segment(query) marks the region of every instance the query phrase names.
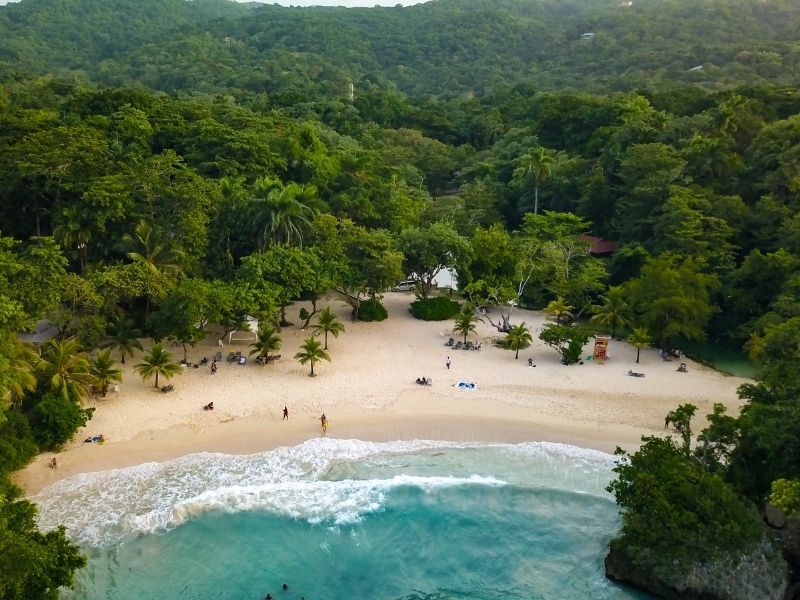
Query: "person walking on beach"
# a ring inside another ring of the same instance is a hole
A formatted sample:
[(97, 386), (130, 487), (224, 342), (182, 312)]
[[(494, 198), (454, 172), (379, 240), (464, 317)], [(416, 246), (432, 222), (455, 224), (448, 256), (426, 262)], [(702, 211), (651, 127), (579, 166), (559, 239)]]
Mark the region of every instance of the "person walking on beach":
[(288, 420), (289, 416), (288, 415), (288, 407), (286, 406), (284, 406), (283, 411), (283, 416), (282, 420)]
[(217, 372), (217, 368), (218, 369), (216, 360), (213, 360), (210, 369), (212, 374), (214, 374)]
[(451, 360), (449, 356), (447, 356), (446, 362), (446, 366), (449, 371), (451, 364)]
[(328, 420), (325, 414), (323, 413), (320, 418), (321, 426), (323, 435), (326, 435), (327, 431), (328, 424)]

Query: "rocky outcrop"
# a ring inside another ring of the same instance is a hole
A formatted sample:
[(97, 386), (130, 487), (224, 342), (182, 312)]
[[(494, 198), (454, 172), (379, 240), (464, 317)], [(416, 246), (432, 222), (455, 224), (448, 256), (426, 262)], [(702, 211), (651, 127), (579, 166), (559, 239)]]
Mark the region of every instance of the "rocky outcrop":
[(775, 531), (776, 538), (780, 544), (783, 552), (783, 556), (788, 564), (793, 584), (787, 593), (786, 600), (800, 600), (800, 517), (796, 516), (784, 520), (782, 527)]
[(632, 551), (613, 544), (605, 561), (606, 575), (611, 579), (631, 586), (667, 600), (784, 600), (789, 589), (789, 569), (776, 546), (764, 538), (761, 544), (745, 555), (733, 558), (688, 566), (661, 564), (646, 568), (626, 554)]

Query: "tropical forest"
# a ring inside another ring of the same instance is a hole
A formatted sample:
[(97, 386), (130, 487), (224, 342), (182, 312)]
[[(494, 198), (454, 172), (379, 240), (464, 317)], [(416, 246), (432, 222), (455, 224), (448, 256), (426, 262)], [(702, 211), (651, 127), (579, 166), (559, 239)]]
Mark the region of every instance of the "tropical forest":
[[(107, 391), (142, 338), (175, 343), (179, 358), (204, 338), (210, 322), (236, 331), (250, 314), (279, 332), (290, 304), (335, 293), (349, 305), (352, 322), (386, 319), (382, 295), (412, 273), (416, 283), (414, 317), (452, 321), (463, 308), (490, 307), (494, 325), (517, 353), (527, 345), (511, 310), (519, 306), (557, 315), (540, 339), (560, 352), (564, 365), (579, 362), (589, 332), (601, 331), (645, 349), (719, 345), (733, 350), (752, 366), (753, 379), (739, 388), (741, 411), (730, 415), (721, 403), (708, 415), (685, 403), (664, 416), (679, 435), (646, 437), (637, 452), (620, 452), (610, 492), (619, 504), (622, 524), (605, 561), (608, 576), (664, 598), (799, 598), (800, 592), (800, 47), (800, 4), (792, 0), (440, 0), (394, 8), (297, 8), (222, 0), (23, 0), (0, 10), (0, 599), (57, 598), (87, 560), (65, 529), (39, 530), (35, 506), (14, 483), (14, 473), (42, 452), (59, 449), (93, 418), (84, 401), (93, 390)], [(443, 267), (458, 274), (458, 288), (447, 301), (435, 292), (434, 277)], [(51, 339), (32, 345), (22, 339), (44, 320), (54, 329)], [(149, 365), (156, 378), (170, 369)], [(594, 251), (600, 241), (614, 252)]]

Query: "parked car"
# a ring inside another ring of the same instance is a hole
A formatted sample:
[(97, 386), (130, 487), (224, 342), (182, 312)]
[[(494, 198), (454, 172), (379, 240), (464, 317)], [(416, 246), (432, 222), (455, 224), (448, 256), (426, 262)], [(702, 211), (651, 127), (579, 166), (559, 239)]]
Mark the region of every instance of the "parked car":
[(408, 291), (413, 291), (416, 289), (417, 283), (415, 280), (409, 280), (405, 280), (398, 283), (391, 290), (397, 292)]

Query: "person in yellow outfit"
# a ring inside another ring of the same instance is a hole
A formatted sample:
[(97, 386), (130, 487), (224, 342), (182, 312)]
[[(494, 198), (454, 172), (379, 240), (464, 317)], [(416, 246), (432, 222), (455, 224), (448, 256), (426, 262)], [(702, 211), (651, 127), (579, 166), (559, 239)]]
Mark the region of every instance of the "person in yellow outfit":
[(325, 414), (323, 413), (320, 418), (321, 425), (323, 436), (327, 433), (328, 424), (328, 420)]

